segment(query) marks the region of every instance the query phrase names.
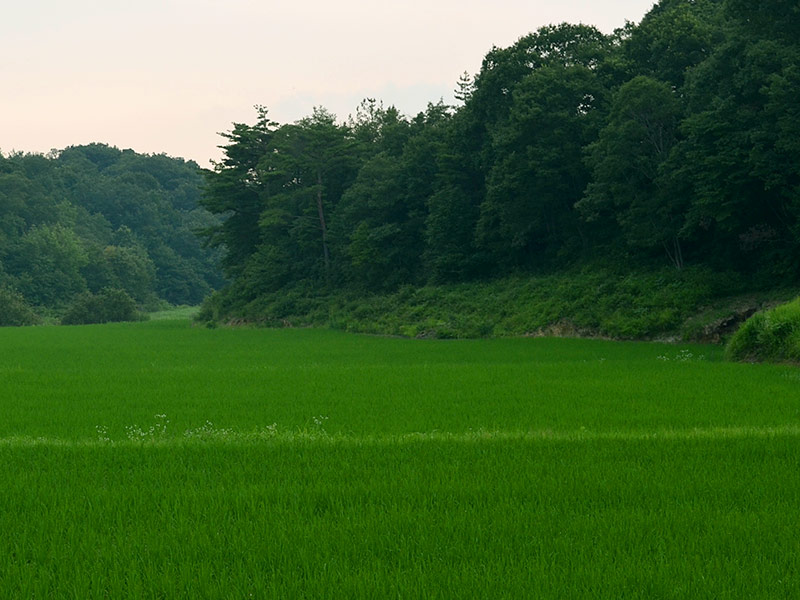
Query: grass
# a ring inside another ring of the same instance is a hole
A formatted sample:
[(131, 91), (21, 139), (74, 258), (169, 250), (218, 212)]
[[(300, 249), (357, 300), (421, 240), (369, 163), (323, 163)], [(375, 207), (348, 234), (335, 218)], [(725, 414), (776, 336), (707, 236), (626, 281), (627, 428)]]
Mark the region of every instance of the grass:
[(198, 313), (201, 307), (197, 306), (179, 306), (175, 307), (171, 307), (163, 310), (154, 311), (146, 314), (150, 320), (172, 320), (193, 319)]
[(334, 331), (191, 328), (186, 321), (154, 320), (146, 323), (60, 328), (0, 329), (0, 482), (0, 587), (9, 597), (410, 598), (484, 597), (791, 598), (800, 593), (800, 477), (800, 371), (789, 366), (724, 363), (719, 347), (566, 339), (414, 340), (351, 335)]
[(800, 296), (792, 301), (769, 310), (754, 314), (736, 333), (729, 342), (726, 349), (727, 356), (733, 360), (762, 360), (800, 363)]

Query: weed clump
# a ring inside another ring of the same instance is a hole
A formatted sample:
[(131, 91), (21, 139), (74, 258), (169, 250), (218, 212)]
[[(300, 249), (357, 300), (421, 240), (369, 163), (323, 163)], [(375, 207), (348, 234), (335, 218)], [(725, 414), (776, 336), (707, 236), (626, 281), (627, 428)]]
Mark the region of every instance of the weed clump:
[(800, 362), (800, 296), (793, 301), (770, 310), (753, 314), (731, 338), (726, 349), (726, 355), (729, 360), (744, 361)]

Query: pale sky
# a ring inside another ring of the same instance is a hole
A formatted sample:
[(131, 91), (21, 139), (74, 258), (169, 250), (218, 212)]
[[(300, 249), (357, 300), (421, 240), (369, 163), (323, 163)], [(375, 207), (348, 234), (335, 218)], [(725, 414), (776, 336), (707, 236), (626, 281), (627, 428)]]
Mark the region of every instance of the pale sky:
[(365, 97), (374, 97), (410, 116), (434, 102), (454, 103), (452, 92), (464, 70), (474, 76), (491, 46), (505, 47), (542, 25), (564, 22), (592, 24), (607, 33), (629, 21), (639, 22), (655, 0), (409, 0), (404, 3), (359, 0), (278, 2), (247, 0), (0, 0), (0, 151), (42, 152), (96, 141), (145, 153), (162, 153), (195, 160), (203, 166), (220, 157), (218, 132), (230, 130), (232, 122), (254, 123), (256, 103), (268, 107), (271, 119), (287, 124), (310, 114), (314, 106), (323, 106), (345, 120)]

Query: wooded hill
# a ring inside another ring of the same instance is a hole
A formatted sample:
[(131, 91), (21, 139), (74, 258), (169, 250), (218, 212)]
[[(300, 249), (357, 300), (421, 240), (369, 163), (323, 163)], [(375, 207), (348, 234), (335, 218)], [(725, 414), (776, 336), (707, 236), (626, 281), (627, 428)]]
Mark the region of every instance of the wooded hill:
[(618, 275), (671, 271), (670, 281), (702, 281), (707, 273), (721, 275), (719, 294), (797, 283), (800, 277), (800, 18), (796, 2), (785, 0), (662, 0), (641, 20), (607, 36), (591, 26), (563, 24), (541, 28), (506, 48), (491, 48), (474, 78), (466, 74), (458, 84), (456, 108), (434, 102), (412, 119), (369, 99), (343, 124), (322, 108), (294, 124), (276, 124), (261, 107), (255, 124), (236, 124), (226, 136), (225, 157), (207, 176), (203, 206), (224, 219), (210, 232), (210, 241), (224, 250), (224, 268), (233, 283), (206, 304), (205, 319), (272, 321), (304, 311), (276, 300), (391, 293), (406, 286), (461, 284), (505, 277), (579, 272), (588, 266)]
[(142, 307), (153, 307), (163, 303), (196, 305), (223, 281), (218, 264), (218, 252), (204, 248), (195, 230), (216, 226), (219, 220), (198, 205), (202, 180), (198, 164), (161, 155), (144, 155), (99, 144), (70, 147), (46, 156), (35, 154), (0, 154), (0, 293), (3, 307), (0, 324), (14, 324), (10, 313), (32, 307), (36, 312), (57, 315), (81, 294), (110, 289), (123, 290)]
[[(237, 123), (225, 136), (223, 160), (201, 175), (195, 163), (95, 144), (68, 148), (50, 155), (0, 154), (0, 301), (16, 310), (61, 313), (81, 293), (122, 290), (142, 306), (197, 303), (225, 283), (216, 267), (219, 257), (229, 285), (209, 298), (201, 315), (205, 320), (325, 324), (386, 333), (465, 335), (530, 332), (562, 322), (579, 330), (626, 337), (652, 336), (681, 327), (692, 313), (717, 297), (800, 286), (800, 9), (790, 0), (662, 0), (639, 22), (607, 35), (587, 25), (554, 24), (524, 36), (509, 48), (491, 48), (476, 75), (465, 74), (457, 84), (457, 107), (436, 103), (412, 118), (375, 100), (365, 100), (344, 123), (322, 108), (292, 124), (276, 124), (260, 106), (254, 124)], [(487, 315), (474, 302), (494, 303), (514, 298)]]

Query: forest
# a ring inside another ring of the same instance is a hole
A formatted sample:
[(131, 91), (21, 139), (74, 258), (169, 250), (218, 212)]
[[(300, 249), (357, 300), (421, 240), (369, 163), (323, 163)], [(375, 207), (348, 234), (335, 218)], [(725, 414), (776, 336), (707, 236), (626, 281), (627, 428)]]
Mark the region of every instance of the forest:
[(219, 252), (205, 248), (195, 231), (214, 226), (219, 220), (199, 206), (202, 181), (198, 164), (162, 155), (144, 155), (99, 144), (71, 147), (45, 155), (14, 153), (0, 158), (0, 325), (26, 324), (57, 317), (76, 303), (91, 304), (95, 296), (114, 298), (150, 311), (163, 305), (197, 304), (223, 281), (219, 267)]
[(270, 319), (265, 298), (349, 293), (355, 295), (390, 293), (403, 289), (579, 271), (588, 267), (616, 273), (654, 272), (727, 274), (724, 293), (796, 284), (800, 278), (800, 20), (796, 3), (785, 0), (662, 0), (637, 24), (629, 23), (609, 36), (588, 25), (561, 24), (541, 28), (506, 48), (491, 48), (476, 75), (464, 74), (456, 86), (457, 107), (435, 102), (412, 118), (371, 98), (343, 123), (323, 108), (292, 124), (271, 122), (267, 109), (259, 106), (255, 124), (237, 124), (225, 135), (224, 158), (206, 175), (202, 205), (221, 220), (207, 231), (209, 243), (224, 250), (223, 267), (232, 284), (206, 303), (208, 318)]
[[(79, 299), (86, 308), (94, 295), (116, 290), (144, 309), (161, 303), (196, 305), (206, 299), (199, 318), (210, 323), (321, 324), (380, 333), (449, 336), (525, 333), (567, 319), (573, 326), (617, 337), (647, 337), (679, 327), (692, 312), (718, 297), (800, 285), (800, 8), (790, 0), (660, 0), (642, 20), (607, 34), (584, 24), (552, 24), (522, 37), (510, 47), (489, 49), (477, 74), (464, 73), (457, 83), (455, 107), (436, 100), (414, 117), (368, 98), (344, 121), (321, 107), (294, 123), (272, 122), (267, 107), (257, 106), (255, 123), (234, 123), (222, 140), (223, 157), (209, 169), (163, 155), (148, 156), (99, 144), (72, 147), (48, 154), (0, 154), (0, 296), (6, 325), (35, 321), (35, 315), (62, 314)], [(485, 313), (462, 326), (453, 322), (511, 295), (516, 298), (496, 313), (518, 314), (524, 309), (536, 317), (507, 326)], [(378, 327), (375, 321), (395, 312), (395, 324)]]

